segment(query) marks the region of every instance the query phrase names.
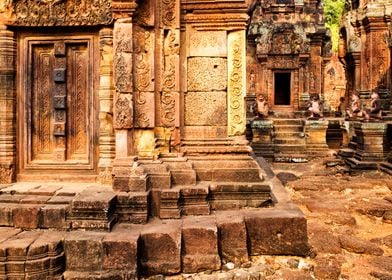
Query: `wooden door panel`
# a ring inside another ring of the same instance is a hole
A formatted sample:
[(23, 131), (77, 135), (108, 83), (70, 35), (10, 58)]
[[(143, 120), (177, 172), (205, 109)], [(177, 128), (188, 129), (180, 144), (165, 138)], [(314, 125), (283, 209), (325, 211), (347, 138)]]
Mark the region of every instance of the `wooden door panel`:
[(52, 88), (51, 74), (53, 67), (54, 60), (53, 53), (53, 46), (49, 45), (37, 45), (32, 47), (32, 63), (34, 67), (31, 67), (32, 72), (31, 87), (31, 102), (26, 103), (30, 105), (31, 115), (31, 125), (28, 129), (31, 136), (31, 161), (44, 160), (51, 156), (53, 152), (53, 126), (52, 117), (53, 112), (50, 95)]
[(89, 139), (88, 135), (89, 127), (88, 116), (89, 106), (88, 108), (89, 101), (88, 96), (85, 95), (88, 90), (89, 81), (87, 45), (82, 44), (76, 45), (74, 44), (67, 47), (67, 80), (72, 81), (67, 83), (67, 113), (70, 116), (67, 123), (67, 158), (70, 160), (88, 160), (89, 148)]
[(31, 37), (27, 36), (21, 38), (21, 45), (19, 49), (20, 61), (19, 104), (19, 151), (21, 158), (19, 166), (21, 172), (39, 170), (63, 170), (67, 171), (78, 170), (96, 170), (96, 148), (95, 141), (97, 132), (95, 128), (96, 115), (94, 103), (95, 74), (94, 57), (95, 53), (93, 47), (97, 44), (94, 36), (53, 36)]

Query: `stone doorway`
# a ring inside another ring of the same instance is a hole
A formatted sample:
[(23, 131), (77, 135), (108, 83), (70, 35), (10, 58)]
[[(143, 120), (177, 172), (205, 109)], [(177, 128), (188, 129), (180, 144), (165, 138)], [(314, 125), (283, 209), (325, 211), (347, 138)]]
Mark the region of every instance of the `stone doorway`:
[(275, 72), (274, 75), (274, 105), (277, 106), (290, 106), (291, 104), (291, 73), (289, 72)]
[(96, 165), (96, 141), (97, 125), (95, 107), (96, 61), (94, 49), (97, 44), (95, 37), (91, 35), (75, 36), (22, 36), (19, 39), (18, 100), (18, 112), (19, 172), (18, 179), (30, 179), (29, 175), (47, 173), (49, 178), (55, 169), (57, 177), (60, 174), (71, 174), (79, 171), (95, 173)]

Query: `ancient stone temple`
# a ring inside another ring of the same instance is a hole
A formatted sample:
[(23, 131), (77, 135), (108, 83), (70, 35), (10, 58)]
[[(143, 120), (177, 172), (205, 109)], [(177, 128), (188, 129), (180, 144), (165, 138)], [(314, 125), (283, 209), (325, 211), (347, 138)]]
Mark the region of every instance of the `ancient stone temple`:
[(248, 81), (248, 96), (251, 97), (258, 94), (266, 95), (275, 115), (286, 113), (288, 116), (296, 111), (307, 109), (305, 103), (311, 94), (322, 94), (323, 71), (323, 50), (330, 48), (329, 42), (326, 37), (326, 30), (323, 17), (323, 13), (320, 1), (274, 1), (262, 0), (257, 2), (253, 8), (251, 19), (248, 31), (247, 65)]
[[(0, 205), (1, 265), (0, 278), (57, 279), (135, 279), (140, 275), (167, 275), (220, 269), (222, 263), (231, 262), (241, 265), (249, 260), (249, 256), (261, 254), (309, 255), (305, 218), (299, 208), (292, 204), (282, 187), (254, 155), (246, 139), (247, 51), (249, 26), (250, 14), (256, 14), (255, 1), (163, 0), (156, 1), (62, 0), (1, 0), (0, 5), (0, 124)], [(291, 79), (287, 70), (292, 69), (293, 82), (302, 71), (302, 61), (308, 60), (312, 47), (304, 32), (282, 24), (283, 37), (275, 30), (274, 40), (296, 40), (294, 50), (288, 42), (281, 58), (292, 57), (293, 67), (285, 67), (281, 79)], [(294, 85), (290, 97), (300, 98)], [(318, 40), (315, 52), (322, 48)]]

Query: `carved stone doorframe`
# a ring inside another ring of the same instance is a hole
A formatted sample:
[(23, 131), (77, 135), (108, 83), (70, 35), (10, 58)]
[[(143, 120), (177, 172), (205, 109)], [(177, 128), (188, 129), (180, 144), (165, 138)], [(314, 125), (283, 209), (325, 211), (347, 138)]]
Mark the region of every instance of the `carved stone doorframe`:
[[(105, 183), (111, 183), (111, 168), (115, 152), (114, 132), (112, 126), (114, 84), (113, 80), (112, 45), (112, 30), (111, 25), (114, 19), (130, 6), (135, 6), (135, 1), (122, 1), (102, 0), (96, 1), (86, 0), (83, 7), (75, 8), (71, 0), (53, 1), (42, 1), (14, 0), (16, 1), (0, 0), (0, 59), (2, 66), (0, 70), (0, 175), (0, 183), (12, 183), (16, 177), (16, 107), (16, 35), (8, 29), (11, 25), (16, 31), (18, 27), (43, 26), (47, 27), (66, 26), (106, 26), (99, 32), (100, 44), (99, 106), (100, 129), (97, 136), (99, 140), (99, 181)], [(39, 12), (40, 17), (26, 16), (29, 12), (34, 13)], [(86, 12), (91, 15), (86, 18)]]

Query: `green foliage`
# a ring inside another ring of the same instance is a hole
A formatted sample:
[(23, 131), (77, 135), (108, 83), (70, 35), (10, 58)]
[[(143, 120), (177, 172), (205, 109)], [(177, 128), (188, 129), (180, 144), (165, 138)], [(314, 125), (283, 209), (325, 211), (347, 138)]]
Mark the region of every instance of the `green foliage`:
[(330, 29), (331, 33), (332, 47), (332, 49), (335, 53), (338, 49), (339, 35), (339, 30), (340, 24), (344, 10), (345, 10), (346, 2), (345, 0), (323, 0), (324, 10), (324, 15), (325, 23), (326, 27)]

